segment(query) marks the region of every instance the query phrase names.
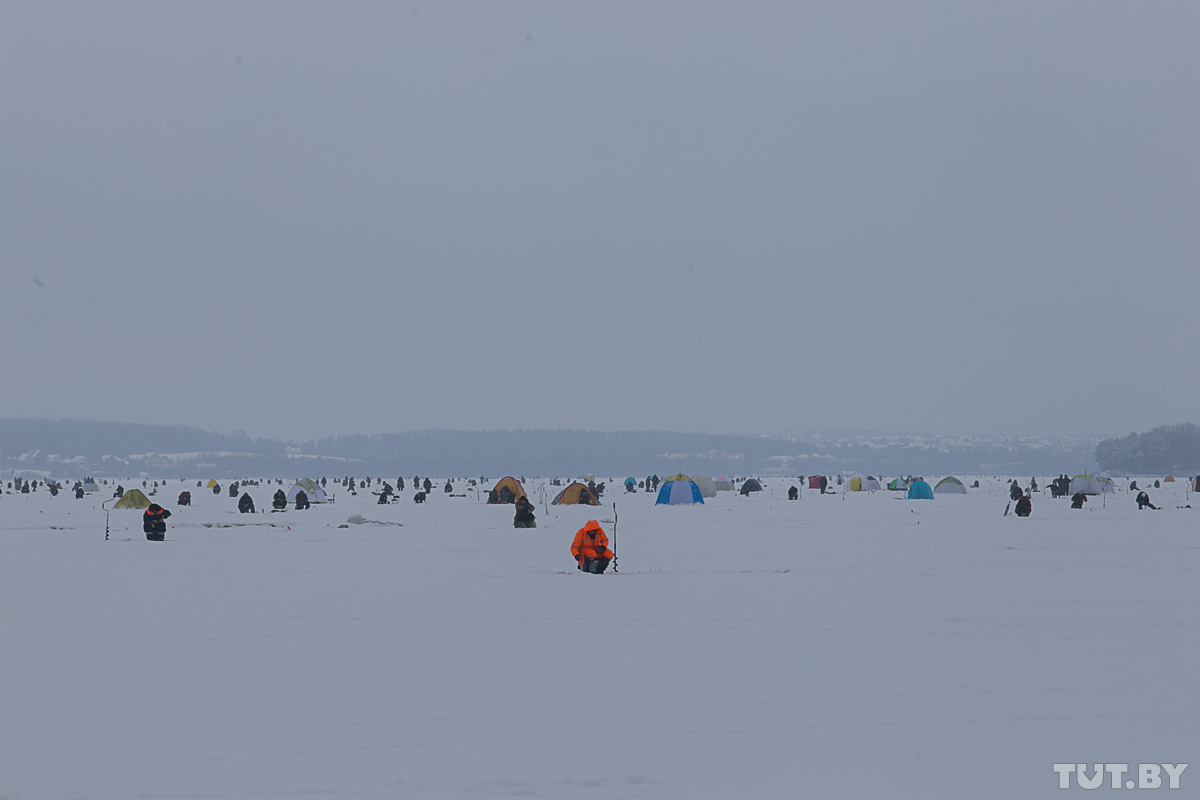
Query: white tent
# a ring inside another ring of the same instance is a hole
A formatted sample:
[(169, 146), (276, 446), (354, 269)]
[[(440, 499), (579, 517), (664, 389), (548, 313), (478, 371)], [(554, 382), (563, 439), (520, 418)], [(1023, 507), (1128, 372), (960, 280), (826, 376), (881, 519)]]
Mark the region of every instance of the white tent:
[(1079, 492), (1089, 495), (1098, 495), (1102, 493), (1111, 493), (1115, 492), (1112, 482), (1104, 478), (1083, 474), (1074, 476), (1071, 480), (1069, 492), (1072, 494)]
[(297, 495), (301, 490), (305, 491), (310, 503), (323, 503), (327, 502), (327, 497), (325, 492), (319, 485), (311, 486), (305, 486), (302, 482), (294, 485), (288, 492), (287, 499), (289, 503), (294, 503)]
[(714, 480), (715, 491), (733, 491), (733, 481), (726, 476), (722, 475)]
[(717, 488), (713, 479), (706, 475), (701, 474), (691, 475), (692, 480), (698, 487), (703, 498), (716, 497)]
[(849, 491), (877, 491), (882, 489), (881, 484), (872, 476), (863, 476), (857, 473), (855, 473), (848, 478), (847, 487)]

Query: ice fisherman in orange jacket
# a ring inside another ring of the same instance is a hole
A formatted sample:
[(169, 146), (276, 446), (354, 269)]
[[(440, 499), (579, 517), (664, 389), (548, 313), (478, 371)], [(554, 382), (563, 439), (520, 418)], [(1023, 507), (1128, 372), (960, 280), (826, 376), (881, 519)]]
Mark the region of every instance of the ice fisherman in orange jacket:
[(570, 551), (577, 561), (578, 569), (595, 574), (604, 573), (614, 554), (608, 547), (609, 542), (606, 534), (596, 520), (589, 520), (576, 534)]

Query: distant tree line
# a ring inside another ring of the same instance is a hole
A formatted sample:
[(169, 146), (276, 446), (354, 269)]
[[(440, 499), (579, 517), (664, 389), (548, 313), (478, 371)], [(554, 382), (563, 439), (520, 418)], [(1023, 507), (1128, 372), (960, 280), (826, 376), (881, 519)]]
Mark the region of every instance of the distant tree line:
[(1180, 473), (1186, 475), (1200, 473), (1200, 426), (1189, 422), (1176, 425), (1157, 427), (1143, 434), (1133, 433), (1123, 438), (1102, 441), (1096, 448), (1096, 460), (1102, 470), (1134, 474)]
[(712, 475), (829, 475), (856, 471), (877, 475), (933, 475), (983, 473), (1039, 475), (1093, 471), (1095, 441), (1075, 438), (1020, 440), (1009, 437), (958, 437), (840, 433), (779, 437), (655, 431), (606, 432), (547, 429), (484, 431), (427, 430), (385, 434), (340, 436), (296, 442), (250, 437), (243, 432), (220, 434), (193, 427), (69, 420), (0, 420), (0, 474), (23, 472), (58, 477), (89, 475), (146, 475), (154, 478), (355, 475), (516, 475), (568, 476), (589, 473), (611, 477), (702, 473)]

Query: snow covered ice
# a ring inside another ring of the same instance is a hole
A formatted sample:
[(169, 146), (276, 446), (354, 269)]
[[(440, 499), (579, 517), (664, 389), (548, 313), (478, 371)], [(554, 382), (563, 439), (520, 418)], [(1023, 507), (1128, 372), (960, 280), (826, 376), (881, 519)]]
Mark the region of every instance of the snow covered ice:
[[(486, 506), (482, 493), (450, 498), (437, 486), (425, 505), (413, 504), (411, 488), (390, 506), (336, 487), (336, 502), (303, 512), (237, 514), (236, 499), (172, 481), (153, 498), (172, 510), (166, 543), (146, 542), (138, 511), (113, 511), (111, 541), (105, 541), (101, 495), (4, 494), (0, 499), (0, 685), (0, 797), (331, 797), (746, 798), (819, 797), (1025, 798), (1060, 796), (1054, 762), (1195, 762), (1199, 644), (1197, 517), (1182, 481), (1149, 493), (1162, 510), (1138, 512), (1130, 491), (1091, 500), (1082, 512), (1037, 493), (1030, 519), (1002, 515), (1009, 498), (1003, 481), (988, 476), (966, 495), (911, 502), (885, 492), (785, 498), (792, 481), (768, 478), (764, 493), (746, 498), (726, 491), (696, 507), (655, 507), (650, 493), (626, 494), (613, 481), (601, 507), (545, 507), (537, 479), (526, 484), (539, 509), (537, 529), (513, 530), (511, 506)], [(587, 576), (575, 571), (568, 549), (575, 529), (597, 517), (612, 537), (612, 501), (618, 504), (619, 575)], [(1196, 796), (1200, 777), (1185, 771), (1178, 796)], [(262, 510), (276, 487), (246, 487)], [(343, 524), (353, 514), (396, 525)], [(172, 502), (183, 488), (193, 492), (191, 509)]]

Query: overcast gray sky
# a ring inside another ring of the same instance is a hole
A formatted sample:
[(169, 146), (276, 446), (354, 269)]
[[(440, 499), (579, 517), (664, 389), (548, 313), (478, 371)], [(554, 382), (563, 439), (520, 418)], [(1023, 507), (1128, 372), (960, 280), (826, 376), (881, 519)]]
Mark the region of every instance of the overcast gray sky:
[(288, 438), (426, 428), (564, 427), (761, 433), (838, 428), (975, 433), (1119, 434), (1192, 418), (1199, 391), (1200, 247), (1200, 3), (688, 3), (2, 3), (0, 11), (0, 416), (69, 417), (185, 424)]

